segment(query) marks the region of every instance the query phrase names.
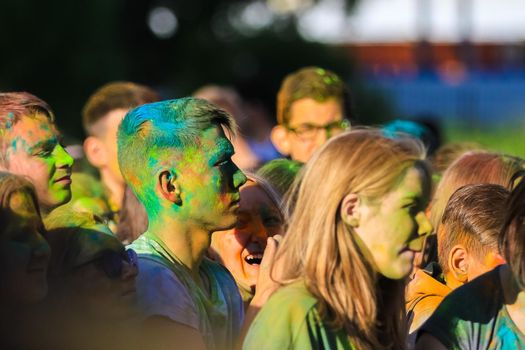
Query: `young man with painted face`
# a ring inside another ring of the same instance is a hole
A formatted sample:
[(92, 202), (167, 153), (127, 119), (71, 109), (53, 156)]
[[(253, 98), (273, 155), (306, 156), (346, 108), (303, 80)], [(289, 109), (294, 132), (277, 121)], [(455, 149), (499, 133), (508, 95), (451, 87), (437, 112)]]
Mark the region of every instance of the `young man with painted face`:
[(231, 159), (234, 153), (232, 145), (226, 137), (223, 128), (233, 132), (236, 127), (232, 118), (225, 112), (201, 99), (185, 98), (148, 104), (130, 110), (118, 128), (118, 160), (125, 180), (146, 208), (149, 223), (147, 231), (130, 246), (139, 254), (139, 273), (137, 285), (139, 305), (145, 316), (145, 338), (156, 340), (147, 344), (147, 348), (222, 349), (231, 349), (239, 334), (243, 316), (242, 302), (235, 281), (226, 269), (206, 258), (205, 254), (210, 244), (212, 232), (234, 227), (237, 221), (236, 212), (239, 206), (239, 189), (247, 180)]
[(89, 162), (99, 170), (102, 183), (106, 188), (110, 209), (115, 212), (120, 209), (125, 189), (125, 183), (118, 166), (116, 137), (119, 124), (130, 109), (143, 104), (158, 101), (160, 96), (149, 87), (130, 82), (111, 82), (96, 90), (89, 98), (82, 112), (82, 121), (87, 137), (84, 142), (84, 152)]
[(283, 82), (277, 96), (277, 119), (278, 125), (273, 128), (271, 135), (271, 140), (279, 152), (284, 155), (289, 156), (294, 160), (304, 163), (308, 161), (313, 153), (331, 137), (349, 128), (349, 121), (345, 118), (351, 118), (350, 111), (350, 97), (345, 85), (339, 76), (332, 72), (318, 67), (308, 67), (299, 70), (287, 76)]
[(60, 142), (61, 136), (54, 122), (54, 115), (48, 104), (34, 95), (24, 92), (0, 93), (0, 169), (28, 178), (34, 185), (43, 217), (59, 206), (68, 202), (71, 197), (71, 168), (74, 160), (65, 150)]

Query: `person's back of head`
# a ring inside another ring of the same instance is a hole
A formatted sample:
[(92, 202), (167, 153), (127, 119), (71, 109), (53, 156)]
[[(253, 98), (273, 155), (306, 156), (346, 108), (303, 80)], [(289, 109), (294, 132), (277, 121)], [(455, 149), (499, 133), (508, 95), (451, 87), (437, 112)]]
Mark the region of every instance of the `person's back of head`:
[(279, 193), (284, 198), (286, 194), (291, 187), (297, 175), (304, 165), (299, 162), (287, 159), (274, 159), (265, 164), (257, 171), (257, 175), (261, 176), (271, 184)]
[(432, 163), (432, 168), (434, 175), (438, 182), (442, 175), (445, 171), (453, 162), (459, 158), (464, 154), (468, 152), (477, 151), (482, 151), (482, 146), (474, 142), (450, 142), (452, 143), (447, 143), (438, 148), (435, 154), (431, 159)]
[(457, 190), (450, 198), (443, 215), (441, 224), (438, 234), (438, 252), (439, 262), (445, 276), (447, 286), (454, 288), (473, 279), (481, 274), (504, 262), (500, 255), (498, 244), (504, 219), (509, 192), (503, 186), (490, 184), (465, 185)]
[(353, 118), (349, 93), (343, 80), (335, 73), (319, 67), (306, 67), (292, 73), (285, 77), (277, 96), (277, 125), (272, 131), (272, 141), (281, 154), (290, 155), (293, 160), (305, 162), (309, 159), (314, 151), (333, 135), (340, 132), (349, 126), (348, 119)]
[(480, 151), (469, 152), (464, 154), (450, 165), (444, 173), (438, 185), (433, 197), (431, 205), (431, 222), (435, 230), (439, 227), (443, 213), (450, 197), (457, 189), (463, 186), (471, 184), (496, 184), (508, 188), (511, 184), (511, 180), (515, 174), (524, 169), (525, 161), (520, 158), (497, 153)]

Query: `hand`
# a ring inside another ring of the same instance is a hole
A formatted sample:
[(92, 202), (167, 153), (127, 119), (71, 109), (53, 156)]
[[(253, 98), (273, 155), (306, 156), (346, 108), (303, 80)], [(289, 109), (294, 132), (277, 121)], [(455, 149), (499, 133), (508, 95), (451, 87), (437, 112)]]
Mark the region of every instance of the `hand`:
[(282, 235), (275, 235), (268, 238), (264, 254), (260, 265), (258, 278), (256, 286), (254, 298), (250, 304), (261, 308), (267, 300), (280, 285), (279, 283), (272, 279), (272, 269), (275, 263), (275, 259), (278, 247), (282, 239)]

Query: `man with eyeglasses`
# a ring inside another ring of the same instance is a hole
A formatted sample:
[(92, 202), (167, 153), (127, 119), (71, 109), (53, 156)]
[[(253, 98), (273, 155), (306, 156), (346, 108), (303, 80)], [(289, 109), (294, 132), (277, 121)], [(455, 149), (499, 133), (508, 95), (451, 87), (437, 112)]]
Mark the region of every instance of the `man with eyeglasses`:
[(271, 138), (278, 151), (282, 154), (300, 162), (307, 162), (315, 151), (331, 137), (350, 128), (350, 123), (346, 117), (350, 117), (350, 98), (345, 85), (341, 78), (333, 72), (317, 67), (307, 67), (299, 70), (287, 76), (283, 82), (277, 97), (277, 119), (278, 125), (273, 128)]

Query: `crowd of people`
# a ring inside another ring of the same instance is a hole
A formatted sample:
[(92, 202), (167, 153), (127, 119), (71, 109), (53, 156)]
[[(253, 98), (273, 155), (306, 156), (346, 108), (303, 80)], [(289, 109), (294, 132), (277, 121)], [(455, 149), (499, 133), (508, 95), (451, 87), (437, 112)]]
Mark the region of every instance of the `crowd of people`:
[[(0, 324), (2, 349), (479, 349), (525, 349), (525, 183), (525, 159), (483, 149), (479, 144), (463, 143), (439, 145), (431, 127), (421, 122), (401, 119), (379, 127), (355, 126), (350, 90), (336, 73), (317, 67), (306, 67), (286, 76), (277, 95), (276, 125), (271, 127), (245, 112), (240, 96), (230, 88), (206, 85), (191, 97), (164, 99), (150, 87), (130, 82), (111, 82), (92, 93), (82, 111), (82, 124), (87, 136), (80, 149), (64, 144), (50, 105), (28, 92), (0, 92), (0, 108)], [(264, 130), (262, 137), (248, 137)]]

